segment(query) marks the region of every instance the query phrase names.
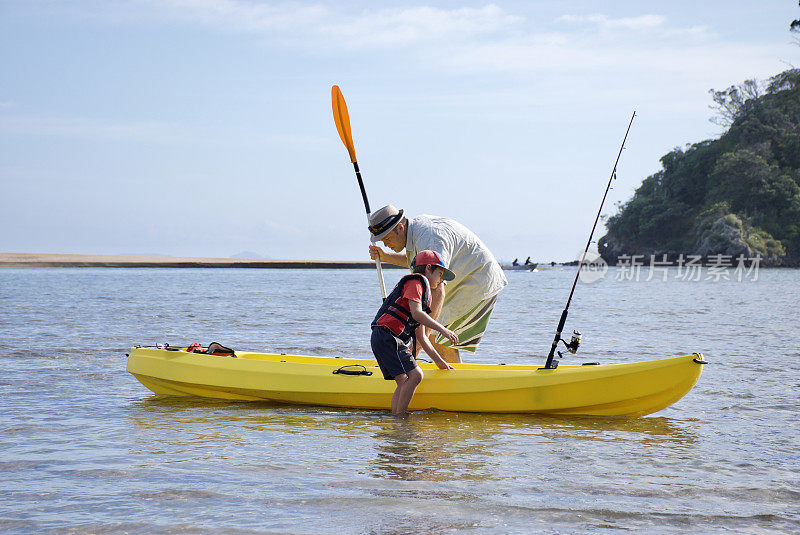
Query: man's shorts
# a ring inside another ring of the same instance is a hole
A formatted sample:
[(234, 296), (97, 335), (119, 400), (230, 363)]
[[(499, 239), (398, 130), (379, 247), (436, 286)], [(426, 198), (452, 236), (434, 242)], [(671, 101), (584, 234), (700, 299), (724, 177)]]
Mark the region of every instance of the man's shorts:
[(488, 325), (490, 317), (497, 300), (497, 294), (480, 301), (476, 306), (463, 316), (446, 327), (456, 333), (459, 338), (459, 343), (453, 347), (450, 342), (439, 333), (435, 341), (438, 344), (460, 350), (474, 353)]
[(372, 328), (371, 343), (372, 349), (379, 366), (386, 380), (392, 380), (399, 375), (405, 374), (417, 367), (417, 363), (412, 354), (410, 348), (406, 345), (387, 328), (380, 326)]

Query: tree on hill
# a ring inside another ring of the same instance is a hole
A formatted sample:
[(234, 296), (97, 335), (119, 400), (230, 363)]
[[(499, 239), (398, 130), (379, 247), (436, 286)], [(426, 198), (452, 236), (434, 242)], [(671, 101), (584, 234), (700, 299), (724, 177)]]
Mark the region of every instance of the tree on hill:
[(683, 149), (677, 148), (661, 158), (662, 170), (646, 178), (630, 200), (621, 206), (619, 212), (607, 220), (608, 233), (599, 241), (600, 251), (607, 262), (614, 263), (620, 254), (680, 254), (761, 256), (776, 264), (800, 261), (800, 69), (792, 69), (779, 74), (764, 84), (751, 80), (712, 94), (718, 113), (718, 124), (726, 124), (729, 128), (719, 139), (700, 142)]
[(729, 127), (740, 114), (747, 110), (754, 100), (761, 96), (762, 93), (758, 83), (755, 79), (745, 80), (745, 81), (737, 86), (731, 86), (725, 90), (721, 91), (709, 90), (715, 105), (709, 107), (717, 112), (717, 116), (709, 119), (714, 123), (724, 127)]

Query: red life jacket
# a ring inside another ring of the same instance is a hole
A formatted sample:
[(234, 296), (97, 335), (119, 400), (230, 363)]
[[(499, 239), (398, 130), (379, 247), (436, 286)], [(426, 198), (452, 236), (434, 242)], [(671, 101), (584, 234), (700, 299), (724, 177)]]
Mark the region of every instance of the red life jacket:
[(430, 305), (431, 295), (429, 282), (425, 276), (421, 274), (416, 273), (404, 276), (386, 298), (377, 313), (371, 325), (374, 327), (378, 326), (378, 321), (382, 319), (385, 321), (388, 317), (392, 317), (398, 320), (402, 326), (402, 330), (398, 331), (390, 325), (380, 325), (388, 328), (402, 341), (408, 345), (414, 338), (416, 329), (420, 326), (420, 323), (414, 320), (409, 309), (400, 304), (403, 288), (406, 283), (414, 278), (421, 281), (423, 287), (422, 306), (423, 310), (427, 313), (431, 312)]

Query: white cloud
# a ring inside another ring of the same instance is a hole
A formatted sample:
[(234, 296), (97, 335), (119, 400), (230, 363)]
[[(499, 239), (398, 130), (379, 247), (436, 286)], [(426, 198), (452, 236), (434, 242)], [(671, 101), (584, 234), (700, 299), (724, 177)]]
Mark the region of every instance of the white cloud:
[(640, 40), (642, 36), (637, 34), (647, 33), (647, 37), (655, 42), (666, 39), (691, 39), (698, 41), (714, 38), (715, 34), (705, 25), (698, 25), (687, 27), (679, 27), (669, 26), (667, 18), (660, 15), (650, 14), (634, 17), (612, 18), (602, 14), (592, 14), (590, 15), (564, 15), (556, 19), (554, 23), (563, 27), (572, 27), (578, 30), (585, 30), (605, 38), (620, 40), (630, 37)]
[(0, 131), (21, 135), (28, 135), (107, 140), (143, 141), (161, 143), (185, 142), (189, 134), (175, 125), (154, 121), (133, 121), (127, 122), (85, 117), (69, 117), (55, 116), (51, 117), (35, 116), (5, 116), (0, 118)]
[[(501, 8), (492, 4), (479, 8), (462, 8), (448, 9), (426, 6), (385, 9), (366, 9), (356, 16), (343, 10), (319, 4), (287, 4), (267, 5), (241, 0), (142, 0), (146, 5), (151, 17), (175, 23), (200, 24), (214, 30), (251, 33), (297, 45), (318, 47), (343, 46), (351, 49), (371, 47), (405, 47), (450, 39), (465, 39), (507, 30), (524, 19), (505, 13)], [(145, 15), (127, 12), (129, 16), (139, 18)]]
[(260, 32), (287, 31), (321, 23), (333, 14), (327, 7), (320, 5), (273, 5), (236, 0), (142, 0), (153, 13), (175, 22), (199, 23), (217, 29), (233, 31)]
[(555, 22), (583, 24), (593, 26), (602, 31), (626, 30), (643, 31), (651, 30), (655, 28), (663, 26), (666, 21), (665, 17), (651, 14), (634, 17), (620, 18), (611, 18), (601, 14), (592, 14), (590, 15), (565, 15), (557, 18)]
[[(138, 142), (161, 144), (199, 144), (224, 145), (227, 139), (216, 129), (205, 132), (194, 127), (151, 120), (139, 120), (127, 121), (81, 116), (43, 116), (7, 115), (0, 117), (0, 133), (8, 133), (18, 135), (101, 141), (115, 141)], [(298, 148), (308, 151), (331, 153), (338, 149), (340, 144), (336, 140), (316, 135), (307, 135), (288, 133), (277, 133), (269, 136), (247, 136), (251, 143), (267, 146)], [(242, 145), (242, 140), (235, 142)]]
[(448, 74), (491, 75), (498, 74), (527, 77), (548, 86), (585, 81), (590, 84), (608, 76), (627, 76), (651, 84), (660, 78), (667, 85), (676, 79), (706, 80), (713, 79), (736, 80), (744, 77), (769, 75), (782, 67), (777, 60), (781, 53), (776, 46), (750, 46), (724, 40), (704, 25), (685, 26), (674, 24), (665, 15), (652, 13), (616, 18), (600, 13), (562, 15), (548, 22), (533, 19), (533, 15), (489, 4), (481, 7), (442, 8), (425, 5), (399, 8), (372, 7), (356, 13), (335, 3), (290, 3), (266, 4), (248, 0), (137, 0), (132, 3), (107, 5), (100, 10), (120, 21), (149, 22), (198, 26), (207, 31), (241, 33), (251, 35), (268, 47), (278, 46), (290, 53), (300, 51), (314, 58), (376, 51), (384, 63), (407, 62), (418, 71)]
[[(438, 56), (441, 67), (475, 74), (485, 72), (538, 75), (569, 73), (574, 76), (588, 76), (598, 71), (610, 69), (609, 74), (619, 71), (645, 78), (648, 73), (665, 78), (678, 75), (682, 79), (698, 77), (708, 79), (710, 66), (714, 65), (714, 71), (724, 75), (726, 69), (736, 72), (754, 73), (763, 71), (772, 72), (780, 68), (775, 49), (768, 46), (750, 46), (721, 42), (711, 48), (688, 42), (653, 42), (649, 43), (599, 42), (580, 37), (570, 38), (564, 36), (560, 39), (551, 36), (546, 40), (530, 37), (493, 42), (479, 42), (451, 48)], [(741, 75), (735, 74), (733, 80)]]
[(215, 31), (250, 33), (273, 44), (303, 50), (312, 55), (328, 55), (333, 50), (379, 50), (383, 53), (403, 51), (408, 59), (427, 69), (445, 69), (457, 73), (539, 74), (544, 70), (568, 70), (606, 68), (627, 61), (628, 68), (656, 69), (655, 59), (667, 59), (668, 66), (677, 63), (671, 57), (677, 58), (691, 70), (691, 62), (707, 65), (711, 62), (717, 62), (725, 46), (709, 47), (707, 43), (717, 37), (704, 26), (674, 26), (664, 15), (652, 14), (615, 18), (600, 13), (558, 16), (549, 27), (534, 26), (534, 21), (493, 4), (477, 7), (446, 8), (423, 6), (403, 8), (367, 9), (355, 15), (333, 4), (262, 4), (244, 0), (140, 0), (147, 5), (149, 16), (175, 23), (198, 24)]
[(395, 9), (363, 12), (353, 23), (342, 21), (323, 26), (320, 30), (325, 35), (346, 39), (350, 46), (411, 46), (454, 39), (459, 40), (468, 40), (507, 31), (519, 24), (524, 19), (506, 13), (496, 5), (489, 5), (482, 8), (462, 8), (449, 10), (425, 6), (403, 9)]

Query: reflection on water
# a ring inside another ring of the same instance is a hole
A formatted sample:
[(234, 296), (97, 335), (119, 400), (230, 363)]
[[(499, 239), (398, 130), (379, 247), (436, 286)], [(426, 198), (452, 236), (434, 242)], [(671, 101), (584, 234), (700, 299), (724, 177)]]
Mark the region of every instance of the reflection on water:
[(452, 479), (473, 480), (496, 480), (498, 459), (513, 466), (517, 455), (520, 445), (528, 443), (534, 448), (549, 440), (567, 442), (577, 449), (585, 448), (584, 441), (613, 441), (621, 446), (627, 442), (646, 444), (658, 443), (668, 447), (684, 447), (696, 441), (696, 436), (665, 418), (629, 419), (567, 418), (514, 415), (455, 414), (442, 412), (413, 413), (409, 418), (400, 420), (384, 420), (374, 434), (378, 454), (374, 462), (374, 476), (412, 481), (417, 480), (439, 481)]
[[(464, 460), (464, 434), (445, 428), (438, 428), (434, 425), (430, 425), (428, 418), (417, 418), (413, 416), (405, 419), (387, 419), (373, 432), (376, 454), (371, 464), (371, 476), (408, 481), (426, 480), (431, 481), (442, 481), (458, 478), (456, 471), (459, 459)], [(472, 459), (470, 474), (460, 474), (466, 479), (485, 479), (489, 477), (483, 469), (482, 451), (475, 454), (476, 445), (471, 445)], [(468, 442), (478, 442), (484, 438), (471, 438)]]
[[(697, 441), (697, 436), (683, 425), (662, 417), (622, 419), (589, 417), (557, 417), (528, 415), (452, 413), (437, 411), (416, 412), (403, 419), (396, 418), (383, 411), (351, 411), (346, 409), (290, 406), (266, 403), (235, 403), (177, 398), (151, 397), (129, 406), (128, 413), (133, 435), (142, 438), (130, 454), (146, 458), (153, 455), (198, 459), (223, 455), (233, 447), (246, 452), (246, 456), (260, 457), (265, 465), (279, 466), (281, 454), (302, 449), (321, 462), (358, 463), (361, 458), (369, 459), (363, 470), (368, 477), (407, 481), (490, 481), (499, 479), (504, 472), (529, 461), (532, 453), (557, 444), (567, 444), (574, 450), (591, 451), (593, 442), (613, 442), (618, 447), (632, 451), (651, 446), (670, 449), (688, 448)], [(339, 444), (343, 441), (348, 447), (324, 448), (324, 444)]]

